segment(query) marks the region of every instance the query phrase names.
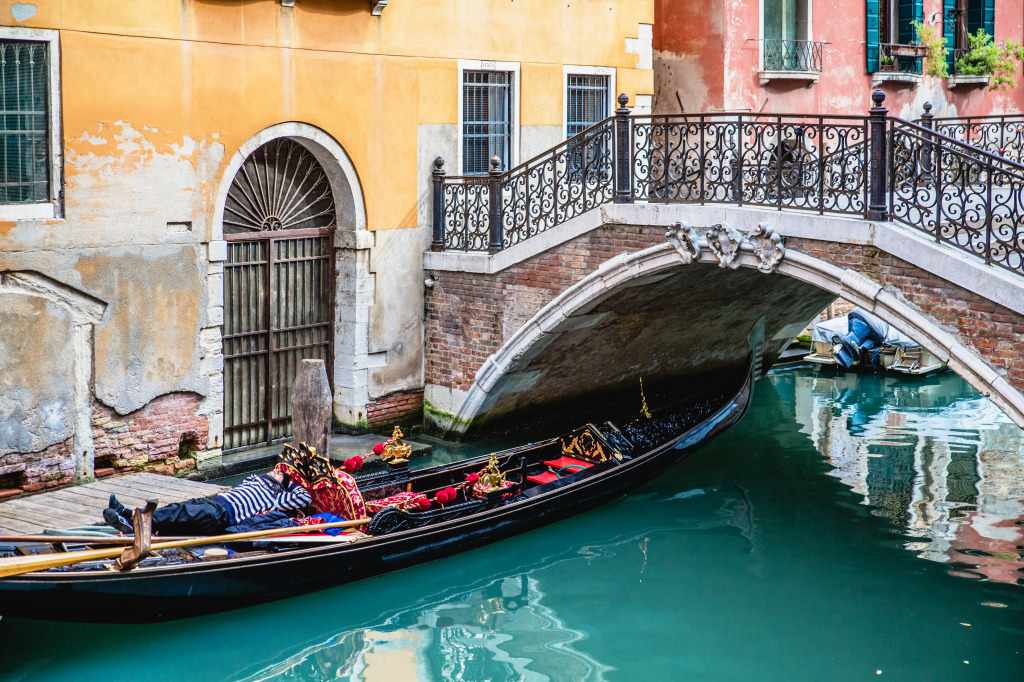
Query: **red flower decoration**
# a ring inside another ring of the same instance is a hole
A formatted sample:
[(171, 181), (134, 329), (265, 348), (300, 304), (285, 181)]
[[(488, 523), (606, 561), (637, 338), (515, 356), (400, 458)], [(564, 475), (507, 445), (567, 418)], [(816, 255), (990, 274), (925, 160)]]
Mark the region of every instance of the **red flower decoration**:
[(475, 472), (467, 475), (466, 480), (468, 483), (473, 484), (477, 483), (479, 480), (479, 474)]
[(346, 471), (350, 473), (356, 471), (362, 467), (364, 462), (362, 456), (354, 456), (344, 461), (344, 467)]
[(373, 448), (373, 454), (380, 456), (384, 450), (384, 443), (377, 443)]
[(424, 496), (420, 498), (416, 501), (417, 506), (422, 510), (430, 509), (431, 504), (430, 500)]
[(447, 487), (438, 491), (433, 499), (440, 504), (444, 504), (453, 500), (457, 497), (457, 491), (452, 487)]

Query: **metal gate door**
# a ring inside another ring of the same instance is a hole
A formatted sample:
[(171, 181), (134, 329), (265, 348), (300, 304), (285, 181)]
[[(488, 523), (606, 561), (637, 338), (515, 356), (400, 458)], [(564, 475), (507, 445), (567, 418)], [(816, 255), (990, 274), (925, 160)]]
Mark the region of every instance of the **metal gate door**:
[(333, 199), (323, 170), (309, 152), (291, 140), (276, 140), (258, 149), (241, 167), (229, 193), (224, 222), (228, 253), (224, 274), (224, 450), (274, 442), (291, 436), (290, 393), (301, 359), (324, 359), (332, 380), (334, 263), (333, 256)]

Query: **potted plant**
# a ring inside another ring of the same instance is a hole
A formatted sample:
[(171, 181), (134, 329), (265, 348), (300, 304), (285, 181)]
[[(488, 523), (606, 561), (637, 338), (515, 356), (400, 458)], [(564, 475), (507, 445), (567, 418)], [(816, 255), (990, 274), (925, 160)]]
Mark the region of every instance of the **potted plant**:
[(911, 23), (919, 40), (919, 44), (922, 48), (924, 57), (923, 70), (926, 75), (942, 78), (946, 78), (948, 74), (946, 55), (946, 40), (941, 34), (937, 27), (927, 26), (921, 22), (915, 21)]
[(895, 65), (894, 60), (891, 56), (887, 55), (881, 55), (879, 59), (879, 70), (885, 72), (891, 72), (895, 70)]
[(955, 65), (957, 75), (977, 75), (990, 77), (989, 87), (995, 90), (1010, 90), (1016, 88), (1017, 84), (1014, 78), (1020, 62), (1024, 61), (1024, 47), (1012, 40), (1004, 40), (996, 44), (992, 37), (981, 28), (976, 33), (968, 36), (970, 48)]

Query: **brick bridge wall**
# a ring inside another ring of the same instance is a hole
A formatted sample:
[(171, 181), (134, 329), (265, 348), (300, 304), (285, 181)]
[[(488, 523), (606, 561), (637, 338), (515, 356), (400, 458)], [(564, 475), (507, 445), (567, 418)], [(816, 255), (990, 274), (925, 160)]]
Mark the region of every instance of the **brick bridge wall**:
[[(664, 243), (665, 227), (607, 226), (586, 233), (492, 275), (457, 271), (438, 271), (433, 275), (436, 283), (427, 295), (425, 322), (425, 383), (468, 391), (480, 366), (523, 324), (555, 296), (596, 270), (601, 263), (625, 251), (631, 252)], [(856, 271), (902, 294), (906, 300), (958, 337), (960, 342), (971, 348), (1019, 390), (1024, 390), (1024, 317), (872, 246), (838, 243), (799, 238), (787, 238), (786, 247)]]

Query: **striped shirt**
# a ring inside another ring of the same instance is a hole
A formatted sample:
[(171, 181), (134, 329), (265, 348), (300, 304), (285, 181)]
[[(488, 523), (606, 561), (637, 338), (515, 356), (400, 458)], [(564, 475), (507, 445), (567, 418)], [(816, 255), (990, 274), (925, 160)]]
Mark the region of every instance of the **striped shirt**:
[(247, 477), (240, 486), (215, 496), (226, 505), (233, 524), (255, 515), (272, 510), (297, 510), (308, 506), (312, 500), (310, 492), (290, 481), (287, 488), (268, 474), (255, 474)]

